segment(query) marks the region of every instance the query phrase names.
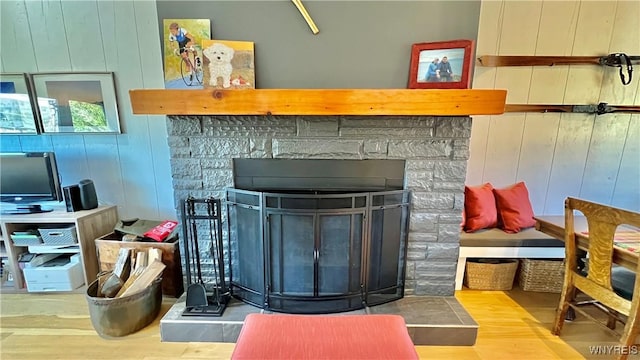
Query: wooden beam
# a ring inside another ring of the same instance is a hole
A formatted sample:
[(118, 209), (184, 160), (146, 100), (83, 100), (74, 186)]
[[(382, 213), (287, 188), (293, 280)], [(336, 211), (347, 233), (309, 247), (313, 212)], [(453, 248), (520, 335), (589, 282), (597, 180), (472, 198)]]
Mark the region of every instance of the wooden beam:
[(443, 89), (283, 89), (233, 90), (217, 90), (213, 89), (191, 90), (138, 89), (129, 91), (134, 114), (165, 115), (415, 115), (452, 116), (475, 115), (493, 115), (502, 114), (505, 108), (506, 90)]

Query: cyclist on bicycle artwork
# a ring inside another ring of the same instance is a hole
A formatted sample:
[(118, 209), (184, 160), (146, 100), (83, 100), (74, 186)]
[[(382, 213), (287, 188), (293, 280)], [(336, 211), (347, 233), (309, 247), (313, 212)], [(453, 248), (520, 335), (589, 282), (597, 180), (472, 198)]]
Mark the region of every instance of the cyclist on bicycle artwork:
[[(180, 27), (178, 23), (174, 22), (170, 24), (169, 29), (170, 30), (169, 41), (172, 42), (176, 41), (178, 45), (180, 56), (187, 61), (188, 55), (187, 49), (194, 46), (195, 42), (193, 35), (189, 34), (186, 29)], [(192, 71), (190, 62), (186, 61), (187, 66), (190, 73)]]

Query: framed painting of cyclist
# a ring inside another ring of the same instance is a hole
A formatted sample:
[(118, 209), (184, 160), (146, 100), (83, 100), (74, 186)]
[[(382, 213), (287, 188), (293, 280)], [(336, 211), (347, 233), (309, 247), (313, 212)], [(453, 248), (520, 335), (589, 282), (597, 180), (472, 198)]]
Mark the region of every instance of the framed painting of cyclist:
[(202, 61), (203, 57), (201, 45), (202, 41), (211, 39), (211, 25), (209, 19), (163, 19), (164, 38), (163, 42), (164, 52), (164, 72), (165, 88), (170, 89), (203, 89), (203, 76)]
[(0, 133), (13, 134), (34, 134), (38, 133), (37, 119), (38, 113), (32, 101), (29, 79), (27, 75), (23, 73), (2, 73), (0, 76)]
[(116, 97), (114, 77), (113, 72), (88, 72), (84, 73), (42, 73), (30, 74), (34, 89), (33, 93), (38, 105), (42, 129), (44, 133), (121, 133)]

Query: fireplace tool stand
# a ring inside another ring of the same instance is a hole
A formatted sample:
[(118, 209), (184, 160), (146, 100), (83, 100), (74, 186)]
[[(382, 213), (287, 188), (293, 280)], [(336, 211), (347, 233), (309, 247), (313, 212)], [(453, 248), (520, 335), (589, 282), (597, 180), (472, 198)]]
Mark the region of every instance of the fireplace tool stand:
[[(191, 316), (221, 316), (225, 309), (230, 298), (230, 294), (225, 280), (221, 217), (221, 200), (212, 198), (198, 199), (190, 197), (183, 201), (181, 211), (186, 267), (186, 275), (188, 284), (185, 310), (182, 315)], [(199, 247), (203, 244), (209, 244), (209, 255), (211, 262), (209, 275), (204, 277), (208, 280), (203, 281), (203, 265), (201, 261), (203, 253)]]

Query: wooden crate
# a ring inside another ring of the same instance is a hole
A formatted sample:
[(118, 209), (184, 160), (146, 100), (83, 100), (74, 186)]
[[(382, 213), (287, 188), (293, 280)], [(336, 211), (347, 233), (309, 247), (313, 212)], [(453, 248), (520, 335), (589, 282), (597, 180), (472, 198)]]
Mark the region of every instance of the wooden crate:
[(177, 238), (175, 242), (170, 243), (166, 242), (123, 242), (115, 233), (111, 233), (95, 240), (97, 253), (100, 266), (100, 271), (108, 271), (113, 270), (118, 254), (120, 248), (124, 247), (136, 250), (143, 250), (147, 251), (150, 248), (159, 248), (162, 252), (162, 261), (166, 266), (162, 276), (162, 294), (178, 297), (182, 294), (184, 290), (180, 251)]

